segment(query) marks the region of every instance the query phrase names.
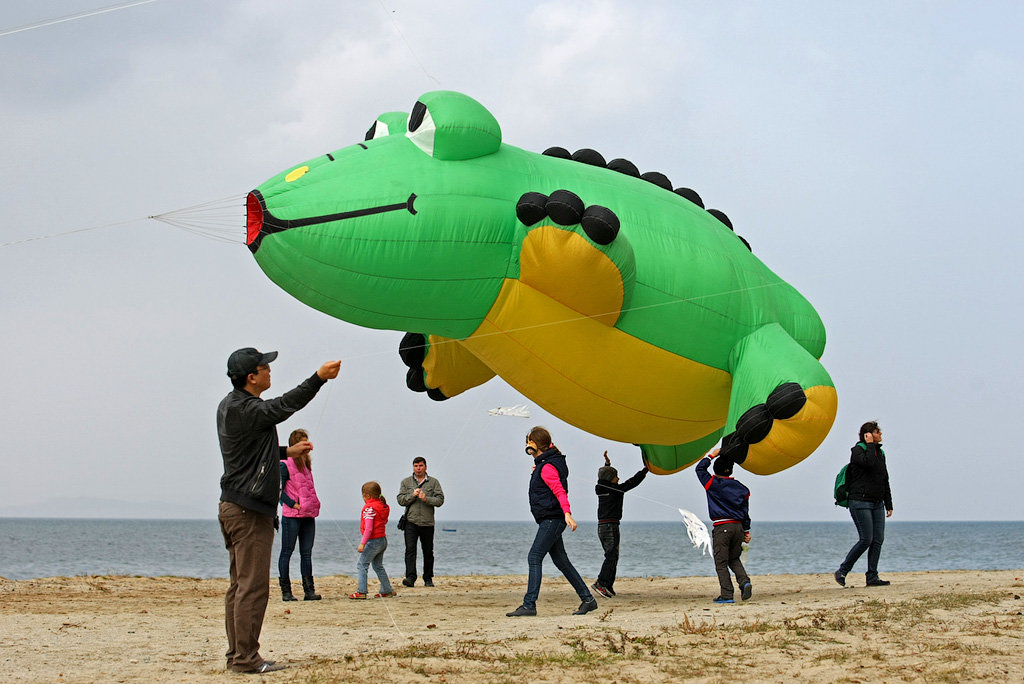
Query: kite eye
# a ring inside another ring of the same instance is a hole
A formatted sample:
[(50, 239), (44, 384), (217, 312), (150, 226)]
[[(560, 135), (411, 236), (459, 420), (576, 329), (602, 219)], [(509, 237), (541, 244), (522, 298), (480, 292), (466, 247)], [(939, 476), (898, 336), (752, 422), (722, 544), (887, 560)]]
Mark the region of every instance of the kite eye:
[(416, 103), (408, 119), (407, 137), (428, 155), (441, 160), (463, 160), (484, 156), (497, 151), (501, 143), (501, 129), (493, 115), (479, 103), (465, 95), (450, 91), (433, 91), (422, 96)]
[(417, 101), (413, 108), (408, 120), (408, 130), (406, 134), (416, 145), (432, 156), (436, 134), (436, 126), (430, 113), (421, 101)]
[(405, 134), (407, 115), (403, 112), (389, 112), (379, 115), (367, 132), (364, 140), (367, 141), (382, 138), (391, 135), (398, 135)]
[(364, 141), (374, 140), (378, 137), (386, 136), (388, 133), (386, 124), (375, 120), (374, 122), (368, 130), (364, 138)]

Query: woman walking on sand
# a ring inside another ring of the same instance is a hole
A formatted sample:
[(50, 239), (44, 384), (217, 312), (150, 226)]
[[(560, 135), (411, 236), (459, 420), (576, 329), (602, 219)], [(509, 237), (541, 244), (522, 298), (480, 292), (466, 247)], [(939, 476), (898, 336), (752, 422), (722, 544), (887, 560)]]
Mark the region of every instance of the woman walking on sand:
[(298, 454), (280, 461), (280, 469), (282, 484), (281, 502), (282, 506), (281, 535), (281, 547), (279, 559), (279, 580), (283, 601), (297, 601), (291, 590), (290, 573), (290, 559), (298, 540), (300, 556), (300, 569), (305, 600), (320, 600), (321, 596), (315, 592), (311, 557), (315, 536), (315, 519), (320, 513), (320, 504), (312, 475), (310, 453), (313, 447), (305, 430), (297, 429), (289, 436), (289, 446), (302, 444), (305, 448)]
[(851, 457), (846, 476), (849, 495), (849, 510), (857, 529), (859, 537), (834, 575), (835, 580), (842, 586), (846, 586), (846, 577), (864, 551), (868, 551), (868, 565), (866, 575), (866, 587), (887, 586), (891, 583), (878, 577), (878, 567), (881, 548), (884, 540), (885, 518), (893, 515), (893, 506), (884, 451), (881, 447), (882, 433), (876, 421), (870, 421), (861, 426), (859, 433), (860, 441), (851, 450)]
[(598, 605), (565, 551), (562, 534), (567, 526), (574, 532), (578, 526), (572, 516), (567, 493), (568, 483), (568, 469), (564, 455), (553, 445), (549, 431), (537, 425), (527, 436), (526, 453), (534, 459), (534, 467), (529, 486), (529, 498), (531, 511), (538, 525), (537, 534), (528, 555), (528, 587), (521, 606), (505, 614), (509, 617), (537, 616), (536, 606), (542, 579), (542, 563), (545, 556), (550, 555), (556, 567), (560, 570), (579, 596), (581, 603), (573, 615), (582, 615), (597, 609)]

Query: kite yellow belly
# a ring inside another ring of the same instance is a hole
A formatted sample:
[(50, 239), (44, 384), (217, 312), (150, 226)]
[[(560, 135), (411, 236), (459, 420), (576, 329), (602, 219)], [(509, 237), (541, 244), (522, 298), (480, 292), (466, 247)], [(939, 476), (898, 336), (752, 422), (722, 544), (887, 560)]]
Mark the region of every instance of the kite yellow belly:
[(690, 442), (723, 427), (727, 416), (731, 382), (729, 374), (668, 352), (567, 307), (517, 279), (506, 279), (495, 303), (478, 330), (459, 343), (519, 391), (550, 412), (588, 432), (616, 441), (671, 445)]

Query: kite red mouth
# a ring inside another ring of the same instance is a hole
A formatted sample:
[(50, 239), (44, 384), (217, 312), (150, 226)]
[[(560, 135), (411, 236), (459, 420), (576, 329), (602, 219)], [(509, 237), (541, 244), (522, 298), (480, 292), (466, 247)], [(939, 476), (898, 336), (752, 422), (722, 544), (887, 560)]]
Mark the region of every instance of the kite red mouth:
[(257, 240), (263, 228), (264, 216), (263, 208), (259, 197), (256, 192), (249, 192), (246, 203), (247, 213), (247, 221), (246, 225), (247, 233), (247, 237), (246, 244), (250, 246), (254, 245), (259, 246)]
[(295, 228), (317, 225), (382, 213), (403, 210), (415, 216), (418, 212), (414, 207), (416, 195), (411, 193), (406, 201), (398, 203), (365, 208), (352, 211), (292, 219), (280, 219), (267, 209), (265, 201), (259, 190), (253, 190), (248, 194), (246, 203), (247, 213), (247, 245), (250, 251), (255, 254), (266, 236)]

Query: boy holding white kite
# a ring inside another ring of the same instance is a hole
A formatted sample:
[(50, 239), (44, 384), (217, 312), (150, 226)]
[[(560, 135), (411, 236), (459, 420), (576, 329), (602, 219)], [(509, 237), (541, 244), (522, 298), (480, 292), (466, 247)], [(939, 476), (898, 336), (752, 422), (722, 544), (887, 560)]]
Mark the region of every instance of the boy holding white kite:
[(708, 474), (708, 468), (721, 449), (715, 448), (696, 465), (696, 474), (706, 492), (710, 517), (713, 525), (712, 541), (713, 555), (721, 589), (720, 595), (714, 599), (714, 603), (734, 603), (733, 595), (734, 589), (729, 570), (735, 574), (744, 601), (752, 596), (752, 585), (740, 558), (743, 543), (751, 540), (748, 502), (750, 490), (732, 477), (733, 462), (724, 457), (714, 461), (714, 475)]

